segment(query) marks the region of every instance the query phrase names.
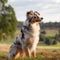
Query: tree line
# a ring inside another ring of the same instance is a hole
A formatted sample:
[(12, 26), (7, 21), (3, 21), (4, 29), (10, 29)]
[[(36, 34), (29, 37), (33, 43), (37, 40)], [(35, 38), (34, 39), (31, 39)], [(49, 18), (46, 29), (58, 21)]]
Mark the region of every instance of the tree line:
[(60, 29), (60, 22), (53, 22), (43, 23), (43, 22), (40, 24), (42, 30), (43, 29)]
[[(60, 22), (46, 22), (48, 23), (41, 22), (40, 25), (41, 29), (60, 29)], [(23, 22), (20, 22), (19, 20), (17, 27), (17, 28), (21, 28), (23, 26)]]

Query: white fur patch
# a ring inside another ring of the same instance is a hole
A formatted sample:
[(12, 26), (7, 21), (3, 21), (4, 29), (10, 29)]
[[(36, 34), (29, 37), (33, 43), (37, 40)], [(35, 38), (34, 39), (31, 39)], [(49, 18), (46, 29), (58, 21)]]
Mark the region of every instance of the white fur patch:
[(32, 50), (31, 51), (35, 50), (37, 45), (39, 41), (39, 37), (40, 31), (40, 27), (38, 22), (35, 23), (31, 25), (33, 30), (33, 38), (34, 42), (33, 43)]

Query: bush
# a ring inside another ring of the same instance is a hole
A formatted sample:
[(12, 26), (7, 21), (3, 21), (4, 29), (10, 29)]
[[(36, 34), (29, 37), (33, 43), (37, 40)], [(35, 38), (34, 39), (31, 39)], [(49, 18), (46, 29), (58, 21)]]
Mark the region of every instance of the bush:
[(60, 42), (60, 33), (59, 33), (55, 35), (54, 38), (56, 40), (59, 42)]
[(54, 45), (58, 43), (57, 42), (55, 39), (52, 44)]
[(45, 41), (46, 39), (46, 37), (42, 34), (40, 34), (40, 41)]
[(45, 43), (45, 44), (50, 45), (51, 45), (51, 42), (49, 38), (46, 38)]
[(41, 31), (41, 34), (46, 34), (46, 31)]
[(41, 41), (45, 44), (49, 45), (53, 45), (57, 44), (57, 40), (58, 41), (60, 42), (60, 35), (58, 34), (54, 35), (56, 36), (49, 37), (51, 36), (47, 37), (46, 37), (44, 33), (41, 32), (40, 37), (40, 41)]

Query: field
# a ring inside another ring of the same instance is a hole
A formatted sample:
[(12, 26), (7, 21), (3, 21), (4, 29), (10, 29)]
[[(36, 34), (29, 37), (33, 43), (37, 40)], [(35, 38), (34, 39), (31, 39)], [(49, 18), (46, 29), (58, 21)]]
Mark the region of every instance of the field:
[[(45, 29), (46, 33), (46, 36), (53, 36), (58, 33), (58, 29)], [(42, 31), (44, 31), (43, 29)]]
[[(22, 60), (60, 60), (60, 43), (57, 43), (56, 45), (49, 45), (49, 46), (48, 45), (40, 45), (39, 43), (37, 47), (37, 56), (35, 58), (24, 58), (24, 59), (22, 59)], [(0, 42), (0, 60), (7, 60), (6, 56), (7, 56), (9, 50), (9, 47), (10, 47), (12, 41), (9, 40), (9, 41)], [(55, 35), (57, 33), (58, 33), (57, 30), (55, 31), (55, 30), (51, 30), (51, 31), (49, 30), (49, 31), (47, 31), (47, 35), (46, 36), (52, 36), (52, 35)], [(17, 60), (21, 60), (21, 59), (18, 58)], [(49, 31), (50, 31), (50, 32)], [(51, 33), (50, 33), (51, 32)]]
[[(49, 59), (59, 59), (60, 57), (60, 44), (58, 44), (54, 46), (38, 46), (37, 49), (37, 57), (35, 58), (26, 58), (23, 60), (29, 60), (27, 59), (32, 60), (39, 60), (44, 59), (42, 60)], [(0, 60), (6, 60), (6, 57), (8, 53), (9, 47), (11, 45), (3, 43), (2, 45), (0, 42)], [(18, 60), (19, 60), (19, 59), (18, 58)]]

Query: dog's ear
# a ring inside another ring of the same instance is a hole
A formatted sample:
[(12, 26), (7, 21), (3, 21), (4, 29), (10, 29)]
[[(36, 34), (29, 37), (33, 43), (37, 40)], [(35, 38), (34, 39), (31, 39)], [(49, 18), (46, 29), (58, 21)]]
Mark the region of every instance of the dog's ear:
[(26, 13), (28, 15), (34, 12), (31, 10)]
[(29, 10), (26, 14), (28, 14), (26, 15), (30, 14)]
[(33, 13), (38, 16), (40, 15), (40, 13), (36, 11)]
[(26, 15), (27, 16), (31, 13), (29, 12), (27, 12)]

